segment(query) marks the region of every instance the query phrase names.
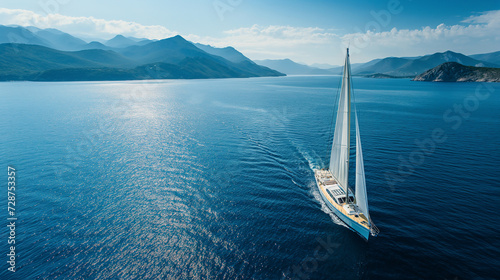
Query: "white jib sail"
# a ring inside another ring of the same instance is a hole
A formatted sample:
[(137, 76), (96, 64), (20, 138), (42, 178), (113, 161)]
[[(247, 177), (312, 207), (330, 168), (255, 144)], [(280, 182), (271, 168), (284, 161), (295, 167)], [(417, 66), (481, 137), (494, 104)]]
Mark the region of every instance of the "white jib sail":
[(368, 201), (367, 197), (365, 176), (363, 159), (359, 128), (358, 123), (358, 119), (356, 109), (355, 114), (356, 138), (356, 172), (355, 191), (356, 203), (359, 208), (368, 219), (370, 221), (369, 217), (368, 206)]
[(342, 85), (340, 94), (335, 127), (331, 153), (329, 169), (344, 191), (346, 191), (348, 186), (349, 148), (349, 124), (350, 102), (350, 93), (349, 60), (349, 56), (347, 53), (344, 69)]

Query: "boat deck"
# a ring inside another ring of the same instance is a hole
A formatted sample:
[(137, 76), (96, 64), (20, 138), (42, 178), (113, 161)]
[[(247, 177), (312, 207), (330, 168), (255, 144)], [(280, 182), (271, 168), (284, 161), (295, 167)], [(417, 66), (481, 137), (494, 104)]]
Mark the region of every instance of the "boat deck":
[[(362, 213), (350, 214), (342, 207), (347, 203), (338, 204), (335, 200), (327, 190), (327, 188), (331, 188), (331, 186), (337, 184), (337, 183), (329, 171), (325, 170), (316, 170), (315, 173), (316, 181), (318, 185), (320, 190), (323, 194), (335, 208), (343, 214), (350, 219), (363, 226), (369, 229), (369, 223), (367, 217)], [(343, 190), (342, 193), (343, 197), (345, 198), (345, 193)], [(328, 182), (328, 185), (324, 184)]]

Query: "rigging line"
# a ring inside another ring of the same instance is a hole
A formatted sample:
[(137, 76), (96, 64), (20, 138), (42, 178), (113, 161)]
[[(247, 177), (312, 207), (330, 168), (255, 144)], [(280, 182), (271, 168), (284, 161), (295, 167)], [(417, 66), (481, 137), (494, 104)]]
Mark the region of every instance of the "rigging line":
[[(350, 91), (352, 98), (353, 99), (351, 103), (354, 110), (350, 113), (355, 115), (355, 120), (356, 124), (353, 126), (356, 127), (357, 123), (358, 123), (357, 112), (356, 102), (354, 88), (353, 80), (351, 70), (351, 68), (349, 68), (349, 77), (351, 86)], [(357, 134), (356, 128), (354, 134), (355, 135), (354, 140), (353, 139), (354, 145), (351, 146), (355, 148), (354, 157), (355, 163), (357, 164)], [(354, 182), (356, 182), (356, 168), (354, 165), (354, 171), (355, 169), (354, 176)], [(357, 202), (355, 194), (355, 192), (352, 192), (352, 193), (354, 197), (354, 203), (356, 204)], [(351, 164), (351, 161), (349, 161), (349, 164)]]
[(355, 109), (356, 109), (356, 104), (354, 92), (354, 88), (355, 88), (354, 86), (351, 72), (352, 72), (350, 68), (349, 71), (349, 75), (350, 73), (349, 77), (351, 81), (351, 88), (352, 96), (354, 100), (353, 101)]
[[(334, 142), (333, 141), (333, 124), (335, 117), (336, 114), (335, 113), (337, 109), (340, 93), (340, 87), (342, 80), (343, 75), (343, 71), (342, 71), (337, 87), (337, 93), (335, 99), (334, 105), (332, 110), (332, 114), (329, 127), (329, 131), (327, 136), (326, 147), (325, 151), (330, 151), (331, 153), (331, 146), (330, 141)], [(328, 168), (329, 166), (330, 156), (328, 162)]]
[[(351, 89), (353, 101), (354, 113), (357, 121), (358, 117), (357, 112), (357, 108), (356, 104), (357, 104), (355, 97), (356, 99), (354, 92), (354, 86), (352, 78), (352, 76), (353, 75), (349, 75), (349, 77), (351, 81)], [(357, 144), (356, 141), (355, 143)], [(350, 73), (351, 74), (351, 70)]]
[[(352, 72), (350, 67), (349, 70), (349, 77), (351, 86), (350, 93), (353, 99), (351, 103), (353, 106), (354, 111), (350, 113), (355, 115), (355, 121), (358, 122), (357, 117), (357, 109), (355, 95), (354, 89), (353, 78), (351, 72)], [(350, 146), (356, 149), (357, 147), (356, 137), (354, 137), (354, 140), (352, 140), (355, 144)], [(354, 160), (358, 160), (356, 158), (356, 151), (355, 149), (354, 156)], [(356, 135), (356, 131), (355, 129), (354, 135)], [(349, 161), (349, 164), (351, 164), (351, 161)], [(350, 127), (349, 130), (351, 129)]]

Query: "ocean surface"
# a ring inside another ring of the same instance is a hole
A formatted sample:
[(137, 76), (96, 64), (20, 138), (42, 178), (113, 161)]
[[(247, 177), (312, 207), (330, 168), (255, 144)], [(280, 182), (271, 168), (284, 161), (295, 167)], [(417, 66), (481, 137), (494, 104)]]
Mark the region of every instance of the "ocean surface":
[[(0, 181), (3, 189), (0, 193), (0, 279), (496, 279), (500, 274), (500, 84), (414, 82), (404, 79), (374, 79), (355, 77), (353, 83), (359, 118), (371, 217), (382, 233), (366, 242), (342, 224), (322, 202), (314, 182), (313, 168), (326, 167), (329, 157), (332, 117), (340, 76), (290, 76), (275, 78), (101, 82), (39, 83), (27, 82), (0, 83)], [(16, 169), (15, 210), (15, 272), (8, 271), (9, 246), (7, 174), (8, 165)]]

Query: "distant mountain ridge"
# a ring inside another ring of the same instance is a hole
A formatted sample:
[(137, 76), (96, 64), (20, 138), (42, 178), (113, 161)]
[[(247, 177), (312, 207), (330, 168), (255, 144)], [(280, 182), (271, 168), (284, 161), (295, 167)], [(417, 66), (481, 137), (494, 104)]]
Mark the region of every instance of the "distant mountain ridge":
[(4, 26), (0, 25), (0, 44), (6, 43), (29, 44), (44, 46), (59, 50), (70, 51), (82, 50), (87, 43), (85, 41), (56, 29), (41, 29), (31, 26), (27, 27), (15, 26)]
[(135, 45), (124, 48), (111, 50), (93, 49), (71, 52), (58, 50), (38, 45), (20, 44), (0, 44), (0, 80), (32, 80), (55, 81), (121, 79), (166, 79), (223, 78), (273, 76), (284, 76), (279, 72), (256, 64), (250, 61), (235, 63), (219, 56), (212, 55), (198, 48), (180, 36), (152, 42), (143, 46)]
[(232, 62), (238, 63), (243, 62), (249, 62), (254, 63), (254, 62), (232, 47), (218, 48), (198, 43), (193, 43), (196, 47), (210, 54), (222, 57)]
[(281, 59), (279, 60), (254, 60), (257, 64), (268, 67), (289, 75), (325, 75), (338, 74), (335, 72), (331, 71), (328, 69), (322, 69), (305, 65), (303, 64), (297, 63), (289, 59)]
[(500, 51), (496, 51), (498, 52), (494, 52), (482, 54), (469, 55), (469, 57), (479, 60), (484, 61), (498, 65), (500, 65)]
[(115, 37), (107, 41), (106, 41), (104, 45), (113, 48), (123, 48), (135, 45), (144, 45), (153, 42), (152, 40), (135, 38), (131, 37), (126, 37), (122, 35), (116, 35)]
[(7, 43), (30, 44), (45, 46), (50, 46), (50, 42), (36, 35), (31, 31), (27, 29), (22, 27), (12, 26), (6, 26), (0, 25), (0, 44)]
[(366, 66), (362, 66), (355, 70), (352, 74), (360, 75), (383, 74), (393, 76), (415, 76), (427, 70), (446, 62), (457, 62), (469, 66), (496, 67), (500, 67), (500, 66), (493, 63), (478, 60), (462, 54), (450, 51), (445, 51), (447, 52), (433, 54), (415, 58), (403, 58), (391, 57), (385, 58), (372, 65)]
[(16, 44), (0, 44), (0, 80), (23, 80), (35, 73), (52, 69), (76, 68), (89, 67), (89, 68), (110, 67), (121, 65), (125, 63), (131, 63), (128, 59), (114, 52), (101, 50), (88, 50), (73, 52), (69, 52), (61, 51), (38, 45)]
[(34, 32), (35, 35), (40, 37), (49, 42), (48, 46), (56, 49), (63, 50), (72, 51), (77, 50), (81, 50), (81, 47), (86, 44), (86, 42), (67, 33), (62, 32), (56, 29), (40, 29)]

